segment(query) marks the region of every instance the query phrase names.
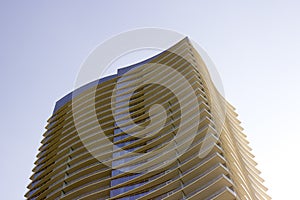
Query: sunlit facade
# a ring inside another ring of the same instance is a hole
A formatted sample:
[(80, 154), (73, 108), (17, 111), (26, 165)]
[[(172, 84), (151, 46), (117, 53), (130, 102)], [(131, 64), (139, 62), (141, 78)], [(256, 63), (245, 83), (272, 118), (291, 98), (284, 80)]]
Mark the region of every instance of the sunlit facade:
[[(167, 199), (172, 200), (179, 199), (202, 200), (206, 199), (223, 200), (246, 199), (271, 199), (266, 193), (267, 189), (263, 184), (263, 179), (259, 176), (260, 172), (255, 168), (256, 164), (233, 107), (220, 95), (213, 85), (203, 60), (187, 38), (185, 38), (174, 46), (152, 58), (131, 66), (119, 69), (117, 74), (89, 83), (76, 91), (67, 95), (57, 102), (53, 114), (49, 119), (39, 151), (27, 193), (25, 197), (31, 200), (51, 200), (60, 199), (65, 200), (84, 199), (88, 200), (101, 199), (141, 200), (152, 199)], [(187, 89), (182, 85), (180, 80), (173, 80), (173, 76), (165, 73), (159, 68), (159, 64), (168, 66), (180, 73), (189, 83), (197, 98), (198, 104), (191, 104), (189, 92), (180, 104), (178, 98), (169, 88), (156, 84), (144, 84), (145, 80), (156, 77), (176, 85), (176, 89), (184, 93)], [(162, 105), (159, 109), (153, 110), (155, 116), (164, 111), (166, 115), (163, 128), (157, 131), (155, 123), (145, 137), (138, 137), (134, 124), (146, 127), (150, 124), (149, 109), (156, 104)], [(184, 134), (179, 143), (175, 145), (173, 149), (164, 153), (156, 153), (170, 143), (176, 135), (180, 127)], [(211, 142), (207, 147), (204, 157), (199, 156), (199, 151), (208, 137)], [(182, 145), (190, 140), (190, 145), (181, 153), (172, 154)], [(98, 137), (99, 131), (99, 124), (108, 141)], [(188, 110), (186, 117), (190, 120), (182, 120), (182, 109)], [(115, 104), (112, 109), (112, 96), (115, 96)], [(164, 158), (174, 158), (170, 163)], [(126, 109), (129, 109), (130, 116), (126, 115)], [(196, 132), (192, 133), (190, 128), (195, 128)], [(129, 117), (135, 123), (130, 123)], [(153, 68), (149, 69), (149, 63)]]

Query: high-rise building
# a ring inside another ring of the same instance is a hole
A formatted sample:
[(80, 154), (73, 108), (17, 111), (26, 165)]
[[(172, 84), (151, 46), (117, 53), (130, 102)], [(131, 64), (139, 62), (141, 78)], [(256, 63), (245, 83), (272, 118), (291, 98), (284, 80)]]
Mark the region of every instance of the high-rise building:
[(262, 184), (263, 180), (259, 175), (253, 156), (234, 109), (217, 90), (213, 84), (203, 60), (187, 38), (185, 38), (174, 46), (155, 56), (140, 63), (124, 68), (119, 69), (117, 74), (94, 81), (76, 90), (59, 100), (56, 104), (52, 115), (49, 119), (39, 151), (27, 193), (25, 197), (30, 200), (55, 199), (69, 200), (80, 199), (120, 199), (124, 200), (145, 199), (180, 199), (201, 200), (207, 199), (222, 200), (245, 199), (271, 199), (266, 193), (267, 188)]

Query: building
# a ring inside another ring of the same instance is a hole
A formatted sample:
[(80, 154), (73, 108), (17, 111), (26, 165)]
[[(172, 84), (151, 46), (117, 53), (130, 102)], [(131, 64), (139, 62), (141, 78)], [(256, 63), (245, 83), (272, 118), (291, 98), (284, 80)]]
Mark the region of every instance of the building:
[[(39, 151), (27, 193), (25, 197), (30, 200), (53, 199), (71, 200), (78, 199), (120, 199), (124, 200), (145, 199), (183, 199), (198, 200), (207, 199), (222, 200), (245, 199), (271, 199), (266, 193), (267, 189), (263, 184), (263, 179), (259, 176), (260, 172), (255, 168), (256, 164), (233, 107), (219, 94), (212, 83), (205, 64), (187, 37), (169, 49), (143, 62), (124, 68), (119, 69), (117, 74), (103, 78), (88, 84), (67, 95), (57, 102), (53, 114), (49, 119)], [(176, 77), (176, 72), (180, 73), (181, 77)], [(140, 131), (141, 126), (148, 131)]]

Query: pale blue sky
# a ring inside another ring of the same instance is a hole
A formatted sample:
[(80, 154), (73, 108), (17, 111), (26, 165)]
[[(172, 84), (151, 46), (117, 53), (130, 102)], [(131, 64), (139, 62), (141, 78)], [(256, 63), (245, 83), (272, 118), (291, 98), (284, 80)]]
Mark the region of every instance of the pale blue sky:
[(93, 48), (111, 36), (130, 29), (142, 27), (157, 27), (171, 29), (186, 35), (204, 47), (215, 63), (223, 81), (226, 97), (236, 108), (243, 126), (253, 148), (263, 177), (266, 181), (266, 186), (270, 189), (269, 193), (275, 200), (288, 199), (295, 199), (298, 191), (299, 167), (299, 132), (300, 95), (299, 91), (300, 53), (300, 1), (295, 0), (267, 1), (256, 0), (250, 1), (233, 0), (221, 1), (199, 1), (157, 0), (147, 1), (129, 0), (125, 1), (75, 0), (57, 1), (59, 0), (30, 1), (0, 0), (0, 38), (1, 110), (1, 139), (0, 143), (1, 161), (0, 169), (1, 177), (1, 199), (9, 200), (22, 199), (26, 189), (47, 119), (51, 114), (56, 100), (71, 91), (81, 64)]

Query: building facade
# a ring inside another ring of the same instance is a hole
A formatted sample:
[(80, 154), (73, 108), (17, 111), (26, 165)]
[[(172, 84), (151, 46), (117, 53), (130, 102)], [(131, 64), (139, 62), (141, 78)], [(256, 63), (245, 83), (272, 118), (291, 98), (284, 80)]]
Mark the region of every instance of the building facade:
[(24, 195), (28, 200), (57, 199), (67, 200), (82, 199), (90, 200), (97, 199), (119, 199), (126, 200), (167, 199), (171, 200), (180, 199), (201, 200), (207, 199), (222, 200), (245, 199), (271, 199), (266, 193), (267, 189), (264, 185), (255, 161), (234, 109), (219, 93), (213, 84), (203, 60), (187, 37), (169, 49), (143, 62), (124, 68), (119, 69), (117, 74), (97, 80), (86, 85), (67, 95), (57, 102), (52, 115), (48, 121), (42, 142), (28, 187), (29, 191)]

